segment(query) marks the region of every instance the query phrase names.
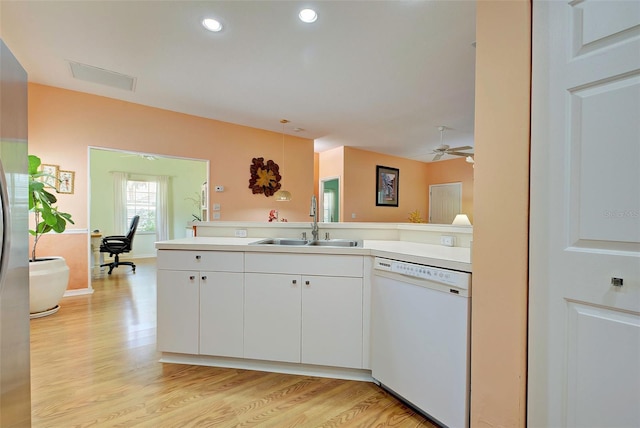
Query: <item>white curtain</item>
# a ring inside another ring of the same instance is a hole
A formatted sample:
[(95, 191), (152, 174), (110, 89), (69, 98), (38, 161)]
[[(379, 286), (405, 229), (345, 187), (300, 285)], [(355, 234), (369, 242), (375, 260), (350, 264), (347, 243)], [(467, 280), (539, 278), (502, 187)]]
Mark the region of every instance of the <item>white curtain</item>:
[(128, 173), (124, 172), (113, 172), (114, 186), (114, 234), (124, 235), (128, 230), (129, 225), (127, 223), (127, 187)]
[(157, 181), (156, 215), (156, 237), (158, 241), (169, 240), (169, 215), (168, 188), (169, 176), (158, 176)]

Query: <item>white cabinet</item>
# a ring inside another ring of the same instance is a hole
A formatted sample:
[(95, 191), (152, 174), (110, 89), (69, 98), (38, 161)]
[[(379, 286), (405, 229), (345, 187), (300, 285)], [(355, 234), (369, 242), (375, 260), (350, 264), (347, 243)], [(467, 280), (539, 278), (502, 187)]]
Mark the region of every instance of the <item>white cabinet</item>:
[(197, 271), (181, 271), (159, 270), (157, 276), (157, 347), (159, 351), (168, 352), (197, 354), (199, 349), (198, 341), (199, 321), (199, 280)]
[(157, 280), (158, 286), (158, 350), (162, 352), (237, 358), (349, 368), (364, 368), (363, 273), (364, 257), (348, 255), (248, 253), (224, 251), (193, 251), (159, 250)]
[(205, 272), (200, 275), (199, 336), (200, 354), (230, 357), (243, 357), (243, 309), (244, 303), (243, 289), (244, 282), (243, 273), (223, 272)]
[[(261, 254), (247, 253), (245, 257), (245, 269), (264, 272), (246, 272), (245, 277), (245, 340), (244, 349), (246, 358), (353, 368), (363, 368), (363, 258), (359, 256), (310, 255), (296, 254)], [(309, 275), (304, 271), (326, 272), (332, 275)]]
[(243, 320), (244, 294), (243, 253), (232, 252), (160, 250), (158, 254), (157, 265), (157, 346), (159, 351), (177, 353), (239, 357), (243, 357)]
[(310, 276), (302, 278), (302, 348), (301, 363), (354, 368), (363, 368), (362, 354), (363, 346), (363, 282), (362, 278)]
[(300, 362), (301, 302), (300, 276), (296, 275), (245, 273), (245, 329), (244, 354), (245, 358), (290, 362)]

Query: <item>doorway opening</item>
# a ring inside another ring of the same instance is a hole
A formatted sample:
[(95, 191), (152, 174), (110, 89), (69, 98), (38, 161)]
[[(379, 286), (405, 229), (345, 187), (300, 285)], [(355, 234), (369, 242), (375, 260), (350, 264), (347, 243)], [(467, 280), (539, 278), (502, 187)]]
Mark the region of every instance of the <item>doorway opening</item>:
[[(105, 148), (89, 147), (89, 176), (88, 215), (91, 234), (90, 259), (90, 279), (101, 277), (104, 272), (99, 266), (105, 256), (98, 251), (102, 237), (107, 236), (124, 234), (129, 223), (128, 219), (134, 215), (139, 215), (146, 221), (138, 227), (132, 251), (126, 255), (131, 259), (156, 257), (155, 242), (159, 240), (185, 238), (191, 230), (187, 224), (201, 215), (201, 192), (203, 183), (208, 181), (209, 167), (209, 160), (182, 158), (147, 153), (133, 152)], [(147, 188), (162, 189), (162, 194), (139, 190)], [(120, 197), (116, 199), (116, 181), (121, 185)]]
[(340, 181), (339, 177), (324, 178), (320, 182), (320, 189), (322, 213), (321, 222), (337, 222), (341, 221), (340, 214)]

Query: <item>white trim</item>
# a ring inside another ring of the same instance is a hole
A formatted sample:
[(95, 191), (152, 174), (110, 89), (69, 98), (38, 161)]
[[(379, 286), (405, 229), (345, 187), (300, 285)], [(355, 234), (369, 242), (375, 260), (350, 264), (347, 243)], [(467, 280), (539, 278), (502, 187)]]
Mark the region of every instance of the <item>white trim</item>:
[(153, 153), (143, 152), (135, 150), (125, 150), (109, 147), (93, 146), (88, 146), (89, 154), (91, 149), (101, 150), (129, 154), (138, 155), (143, 155), (176, 159), (188, 160), (199, 161), (203, 161), (209, 164), (209, 160), (200, 158), (194, 158), (181, 156), (177, 156), (159, 153)]
[(60, 234), (66, 235), (83, 234), (87, 234), (89, 233), (88, 229), (84, 228), (86, 229), (67, 229), (61, 233)]
[(93, 294), (94, 290), (91, 288), (81, 288), (83, 289), (78, 289), (66, 290), (62, 298), (66, 297), (77, 296), (82, 295)]

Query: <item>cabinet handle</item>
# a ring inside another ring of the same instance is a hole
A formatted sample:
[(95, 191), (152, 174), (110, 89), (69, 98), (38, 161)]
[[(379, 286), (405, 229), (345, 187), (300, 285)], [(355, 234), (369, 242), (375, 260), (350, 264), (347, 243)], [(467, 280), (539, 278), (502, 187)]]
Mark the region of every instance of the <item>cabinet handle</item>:
[(189, 277), (190, 280), (194, 280), (195, 278), (196, 277), (192, 275), (190, 276)]
[(307, 280), (305, 281), (305, 285), (310, 286), (310, 282), (311, 281)]
[(292, 280), (292, 284), (294, 285), (297, 284), (297, 280)]
[(202, 280), (206, 280), (207, 278), (207, 276), (202, 276), (201, 278)]
[(201, 259), (201, 255), (197, 255), (195, 256), (196, 260), (200, 260)]

